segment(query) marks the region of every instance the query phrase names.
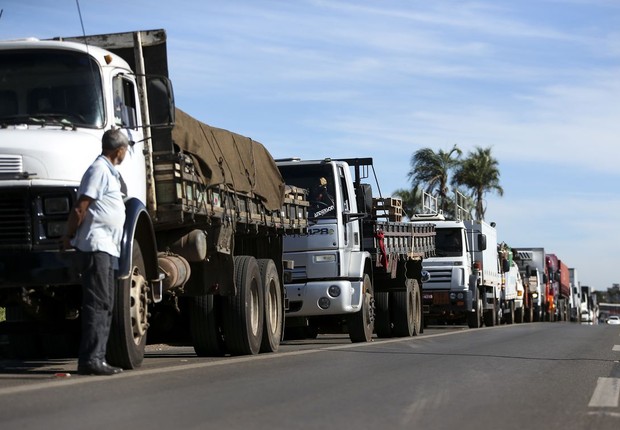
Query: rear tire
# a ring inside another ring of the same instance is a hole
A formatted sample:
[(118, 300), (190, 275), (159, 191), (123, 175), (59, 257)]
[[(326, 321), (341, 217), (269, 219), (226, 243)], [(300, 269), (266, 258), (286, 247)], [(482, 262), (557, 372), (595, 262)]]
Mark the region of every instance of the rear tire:
[(258, 261), (264, 293), (264, 320), (262, 341), (261, 345), (260, 352), (276, 352), (279, 348), (280, 342), (282, 337), (283, 321), (283, 295), (280, 281), (277, 269), (275, 263), (269, 259), (262, 259)]
[(147, 305), (149, 289), (145, 276), (145, 267), (141, 250), (139, 243), (134, 239), (132, 257), (132, 269), (130, 275), (127, 279), (120, 280), (116, 283), (115, 300), (111, 327), (107, 350), (107, 359), (111, 364), (127, 369), (133, 369), (141, 366), (143, 361), (146, 342), (148, 325), (147, 318)]
[(389, 302), (389, 292), (383, 291), (379, 292), (375, 292), (375, 332), (379, 338), (388, 338), (392, 336), (391, 331), (390, 311)]
[(406, 279), (406, 291), (396, 291), (392, 293), (393, 300), (391, 304), (393, 321), (394, 326), (393, 331), (394, 335), (400, 337), (408, 337), (418, 335), (420, 331), (422, 322), (421, 317), (421, 306), (420, 289), (416, 279)]
[(264, 299), (259, 266), (255, 258), (251, 256), (237, 256), (234, 260), (234, 273), (237, 292), (236, 296), (228, 296), (223, 304), (223, 319), (224, 337), (227, 350), (234, 355), (255, 355), (260, 351), (263, 331), (264, 315)]
[(225, 347), (223, 335), (221, 330), (218, 305), (221, 297), (209, 294), (192, 298), (190, 315), (192, 339), (193, 346), (196, 353), (199, 357), (214, 356), (221, 356), (225, 354)]
[(370, 342), (374, 331), (374, 298), (372, 284), (369, 275), (365, 273), (362, 288), (362, 300), (361, 309), (357, 312), (349, 316), (348, 321), (348, 326), (349, 336), (352, 342)]

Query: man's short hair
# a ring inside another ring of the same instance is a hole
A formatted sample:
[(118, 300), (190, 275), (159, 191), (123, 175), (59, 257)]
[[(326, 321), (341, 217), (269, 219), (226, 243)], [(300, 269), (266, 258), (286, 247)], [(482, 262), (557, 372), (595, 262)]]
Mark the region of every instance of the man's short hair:
[(102, 138), (102, 150), (115, 150), (121, 147), (130, 145), (129, 144), (128, 138), (122, 133), (120, 129), (110, 129), (105, 132)]

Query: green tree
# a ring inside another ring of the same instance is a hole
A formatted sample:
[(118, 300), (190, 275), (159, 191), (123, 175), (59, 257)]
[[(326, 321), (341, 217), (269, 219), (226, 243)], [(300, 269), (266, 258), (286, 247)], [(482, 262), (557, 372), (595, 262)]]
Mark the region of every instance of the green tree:
[(498, 167), (499, 163), (491, 154), (491, 148), (486, 148), (476, 147), (474, 151), (470, 152), (466, 158), (460, 162), (456, 168), (452, 179), (452, 183), (459, 186), (463, 186), (469, 189), (475, 202), (475, 211), (476, 219), (483, 221), (486, 209), (484, 206), (484, 195), (490, 192), (497, 192), (499, 196), (503, 196), (503, 188), (499, 185), (500, 172)]
[(422, 192), (420, 188), (416, 185), (411, 189), (407, 189), (401, 188), (395, 191), (394, 191), (393, 195), (401, 199), (402, 199), (403, 209), (405, 215), (409, 218), (415, 214), (422, 212)]
[(459, 165), (459, 159), (463, 152), (455, 144), (452, 149), (448, 152), (440, 150), (436, 152), (429, 148), (423, 148), (415, 152), (412, 156), (410, 162), (411, 167), (408, 176), (413, 186), (421, 186), (429, 193), (438, 196), (439, 202), (439, 207), (443, 212), (447, 211), (449, 206), (448, 193), (449, 175), (454, 168)]

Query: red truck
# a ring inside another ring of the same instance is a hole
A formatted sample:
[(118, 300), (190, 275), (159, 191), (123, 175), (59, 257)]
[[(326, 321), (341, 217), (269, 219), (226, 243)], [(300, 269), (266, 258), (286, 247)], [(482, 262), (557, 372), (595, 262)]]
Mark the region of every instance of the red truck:
[(547, 271), (549, 275), (550, 287), (549, 294), (553, 296), (553, 302), (554, 312), (549, 308), (550, 319), (558, 321), (568, 321), (570, 309), (570, 275), (568, 266), (558, 259), (555, 254), (547, 254), (545, 260)]

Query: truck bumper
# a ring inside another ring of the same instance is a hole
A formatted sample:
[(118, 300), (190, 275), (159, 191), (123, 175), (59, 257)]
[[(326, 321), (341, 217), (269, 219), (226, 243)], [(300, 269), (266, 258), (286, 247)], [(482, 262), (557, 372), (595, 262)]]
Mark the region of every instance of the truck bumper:
[(20, 252), (10, 253), (4, 252), (0, 253), (0, 288), (25, 287), (68, 285), (80, 284), (80, 280), (76, 262), (77, 253), (73, 251), (62, 252), (56, 251), (40, 251), (38, 252)]
[(330, 281), (310, 282), (302, 284), (290, 284), (285, 286), (287, 296), (289, 300), (289, 309), (286, 314), (287, 317), (298, 317), (313, 316), (336, 315), (354, 313), (360, 310), (361, 304), (361, 299), (360, 294), (363, 283), (362, 281), (334, 280), (336, 281)]
[(422, 302), (424, 314), (430, 317), (459, 318), (472, 311), (472, 293), (470, 290), (448, 291), (432, 291), (424, 290), (422, 293)]

